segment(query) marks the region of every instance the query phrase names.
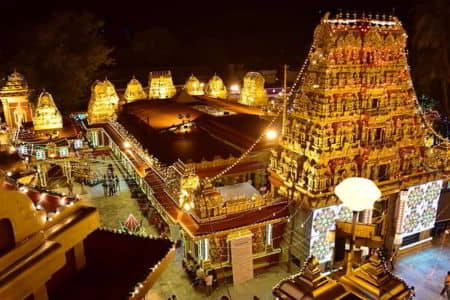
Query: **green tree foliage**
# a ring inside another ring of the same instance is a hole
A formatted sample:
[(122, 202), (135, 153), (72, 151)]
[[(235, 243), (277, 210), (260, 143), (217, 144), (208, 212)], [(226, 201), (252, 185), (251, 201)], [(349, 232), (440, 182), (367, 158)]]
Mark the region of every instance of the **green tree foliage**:
[(414, 56), (415, 67), (413, 70), (418, 89), (422, 93), (430, 95), (436, 98), (440, 99), (442, 113), (450, 116), (449, 102), (450, 66), (450, 2), (447, 0), (419, 0), (414, 10), (414, 19), (412, 43)]
[(95, 79), (96, 72), (101, 68), (113, 64), (111, 56), (112, 50), (101, 37), (102, 22), (93, 15), (88, 13), (58, 13), (49, 18), (47, 22), (22, 31), (18, 37), (17, 46), (19, 50), (11, 60), (11, 67), (16, 68), (19, 72), (24, 73), (29, 84), (38, 94), (43, 87), (52, 94), (58, 107), (64, 112), (68, 112), (80, 109), (86, 109), (91, 84)]

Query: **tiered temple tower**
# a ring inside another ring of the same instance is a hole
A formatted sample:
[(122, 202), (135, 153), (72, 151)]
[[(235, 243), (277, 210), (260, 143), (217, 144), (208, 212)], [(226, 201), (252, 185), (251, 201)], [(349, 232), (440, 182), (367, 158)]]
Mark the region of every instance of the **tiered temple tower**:
[[(382, 200), (377, 202), (373, 211), (367, 211), (360, 215), (360, 222), (377, 224), (377, 234), (384, 236), (388, 247), (401, 246), (404, 236), (400, 230), (404, 209), (399, 203), (399, 191), (429, 182), (444, 178), (440, 171), (427, 169), (424, 163), (426, 150), (424, 142), (426, 134), (416, 103), (416, 97), (409, 70), (405, 48), (407, 36), (400, 21), (394, 17), (342, 15), (330, 19), (327, 13), (315, 30), (313, 46), (308, 58), (309, 62), (299, 89), (294, 98), (292, 111), (288, 114), (278, 150), (274, 150), (269, 167), (273, 193), (283, 195), (298, 202), (302, 210), (294, 216), (294, 236), (289, 238), (294, 256), (304, 260), (310, 253), (326, 260), (331, 260), (334, 243), (327, 235), (334, 229), (335, 219), (339, 218), (338, 200), (333, 193), (335, 186), (348, 177), (363, 177), (373, 179), (383, 192)], [(323, 235), (322, 240), (327, 244), (329, 255), (318, 255), (312, 252), (315, 231)], [(421, 233), (420, 240), (429, 234), (429, 230)], [(328, 207), (329, 212), (319, 210)]]
[(217, 98), (226, 99), (228, 95), (228, 91), (221, 78), (215, 74), (214, 75), (209, 81), (206, 87), (206, 95), (213, 98)]
[(150, 72), (149, 79), (149, 99), (165, 99), (174, 97), (176, 93), (176, 89), (173, 83), (172, 76), (170, 71), (162, 71), (160, 72)]
[(243, 79), (244, 83), (241, 92), (240, 96), (239, 103), (246, 105), (255, 106), (259, 106), (266, 105), (268, 100), (268, 96), (266, 91), (264, 88), (264, 84), (265, 80), (262, 74), (255, 72), (248, 72)]
[(61, 114), (54, 102), (51, 94), (45, 91), (40, 94), (37, 105), (35, 115), (33, 121), (35, 130), (59, 129), (63, 127), (63, 122)]
[(102, 123), (107, 122), (110, 120), (114, 120), (117, 118), (117, 114), (119, 99), (114, 86), (111, 82), (106, 79), (103, 81), (95, 81), (91, 89), (91, 97), (89, 102), (88, 111), (88, 118), (89, 124)]
[(127, 87), (124, 96), (124, 97), (128, 104), (137, 100), (146, 99), (147, 95), (142, 86), (140, 82), (133, 76), (133, 77), (127, 85)]
[(189, 95), (194, 95), (192, 96), (199, 95), (204, 95), (204, 84), (202, 83), (192, 74), (187, 81), (185, 85), (185, 89)]
[(3, 107), (4, 114), (5, 120), (9, 127), (13, 128), (17, 127), (22, 123), (28, 122), (32, 121), (32, 110), (30, 104), (28, 100), (29, 94), (28, 84), (22, 75), (15, 71), (10, 75), (9, 74), (6, 84), (1, 88), (0, 93), (0, 97)]

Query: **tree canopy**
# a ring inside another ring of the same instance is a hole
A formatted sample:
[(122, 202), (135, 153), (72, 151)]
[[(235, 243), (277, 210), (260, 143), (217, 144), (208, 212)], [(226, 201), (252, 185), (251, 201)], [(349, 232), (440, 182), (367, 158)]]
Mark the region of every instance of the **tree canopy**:
[(58, 13), (49, 18), (48, 22), (23, 29), (16, 38), (15, 47), (16, 51), (8, 61), (10, 71), (14, 68), (25, 75), (29, 85), (37, 93), (44, 88), (52, 94), (58, 107), (64, 112), (76, 110), (85, 108), (88, 98), (89, 87), (95, 79), (96, 73), (103, 67), (113, 64), (112, 53), (113, 49), (106, 44), (101, 35), (103, 22), (90, 13)]
[(419, 94), (423, 93), (436, 98), (440, 100), (441, 106), (441, 111), (448, 116), (450, 116), (449, 102), (450, 66), (450, 2), (447, 0), (420, 0), (417, 4), (413, 12), (414, 16), (412, 44), (414, 56), (413, 59), (413, 73)]

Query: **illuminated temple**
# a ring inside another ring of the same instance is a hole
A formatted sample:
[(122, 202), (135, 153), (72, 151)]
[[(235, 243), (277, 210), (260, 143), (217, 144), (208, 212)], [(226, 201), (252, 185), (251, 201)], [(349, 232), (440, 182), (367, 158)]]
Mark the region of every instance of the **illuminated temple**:
[(5, 116), (5, 120), (9, 127), (14, 128), (18, 126), (23, 123), (32, 121), (32, 110), (28, 100), (29, 95), (29, 91), (27, 82), (21, 74), (16, 71), (9, 75), (6, 83), (0, 90), (0, 97), (3, 107), (4, 114)]
[(255, 106), (261, 106), (267, 104), (268, 98), (267, 92), (264, 88), (264, 84), (265, 80), (262, 74), (255, 72), (250, 72), (245, 75), (243, 82), (243, 87), (241, 91), (240, 96), (239, 103), (246, 105)]
[(59, 129), (63, 127), (63, 123), (61, 114), (56, 106), (50, 93), (44, 91), (40, 94), (33, 121), (35, 130)]
[[(402, 251), (430, 240), (430, 230), (434, 225), (438, 200), (443, 181), (448, 174), (448, 166), (442, 165), (432, 169), (427, 168), (427, 149), (425, 145), (426, 131), (416, 104), (416, 96), (412, 83), (405, 50), (407, 36), (400, 21), (396, 17), (373, 19), (364, 16), (344, 19), (341, 14), (332, 19), (327, 13), (315, 30), (313, 46), (298, 92), (294, 95), (292, 112), (288, 115), (278, 149), (273, 151), (269, 169), (273, 194), (296, 200), (300, 208), (292, 224), (296, 224), (292, 236), (286, 235), (285, 239), (294, 241), (291, 254), (302, 261), (312, 254), (322, 263), (332, 261), (335, 246), (334, 237), (329, 234), (335, 230), (335, 221), (350, 221), (351, 213), (340, 205), (333, 192), (336, 185), (348, 177), (368, 177), (377, 184), (383, 193), (381, 200), (375, 203), (375, 209), (360, 213), (359, 225), (368, 224), (369, 235), (359, 241), (373, 248), (380, 247), (385, 243), (389, 249), (398, 248)], [(336, 248), (335, 260), (342, 259), (344, 248)]]
[(103, 123), (117, 118), (117, 114), (119, 99), (114, 86), (111, 82), (105, 79), (106, 80), (102, 81), (97, 80), (91, 87), (91, 96), (88, 107), (88, 119), (90, 124)]
[(133, 76), (133, 77), (127, 85), (127, 87), (124, 96), (124, 97), (128, 104), (137, 100), (146, 99), (147, 95), (142, 86), (140, 82)]
[(194, 95), (192, 96), (200, 95), (204, 95), (204, 84), (202, 83), (192, 74), (187, 81), (185, 85), (185, 89), (189, 95)]
[(165, 99), (174, 97), (176, 93), (176, 89), (173, 83), (172, 76), (170, 71), (162, 71), (160, 72), (150, 72), (149, 79), (149, 93), (148, 95), (149, 99)]
[(217, 98), (226, 99), (228, 95), (227, 89), (223, 82), (221, 78), (215, 74), (208, 82), (207, 86), (206, 87), (206, 95), (213, 98)]

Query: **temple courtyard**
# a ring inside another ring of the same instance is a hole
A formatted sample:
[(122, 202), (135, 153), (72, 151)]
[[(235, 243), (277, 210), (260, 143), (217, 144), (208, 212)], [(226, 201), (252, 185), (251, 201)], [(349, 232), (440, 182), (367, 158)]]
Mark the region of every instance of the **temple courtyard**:
[[(102, 227), (109, 229), (120, 229), (120, 223), (126, 221), (129, 215), (132, 214), (138, 221), (142, 221), (142, 225), (147, 235), (156, 236), (160, 236), (157, 230), (153, 225), (149, 224), (147, 217), (143, 215), (136, 200), (132, 198), (131, 192), (125, 179), (126, 175), (125, 171), (112, 155), (111, 155), (100, 158), (98, 162), (107, 162), (113, 164), (115, 173), (119, 178), (120, 190), (112, 196), (105, 196), (102, 184), (100, 183), (92, 186), (86, 185), (82, 185), (78, 183), (74, 183), (74, 193), (83, 197), (89, 205), (95, 206), (98, 210)], [(102, 164), (98, 164), (96, 172), (101, 175), (104, 171)], [(58, 191), (68, 193), (68, 188), (60, 188), (54, 190)]]
[[(284, 265), (273, 266), (262, 273), (255, 275), (254, 279), (238, 285), (233, 285), (230, 278), (228, 283), (223, 283), (218, 285), (209, 296), (200, 288), (193, 288), (186, 273), (182, 268), (183, 248), (178, 248), (176, 257), (154, 285), (147, 296), (146, 300), (164, 300), (175, 294), (178, 299), (190, 299), (194, 300), (199, 299), (220, 299), (221, 296), (225, 295), (232, 299), (252, 300), (253, 296), (257, 296), (262, 300), (273, 300), (272, 288), (281, 280), (289, 276)], [(409, 286), (414, 286), (416, 290), (416, 299), (439, 299), (439, 294), (443, 286), (444, 277), (449, 270), (450, 262), (450, 236), (445, 239), (441, 239), (434, 242), (432, 247), (411, 254), (400, 258), (397, 263), (394, 273), (405, 280)], [(297, 270), (291, 274), (296, 274)]]
[[(257, 296), (261, 299), (273, 299), (272, 289), (277, 283), (291, 274), (295, 274), (300, 269), (293, 265), (293, 271), (289, 275), (285, 264), (275, 265), (260, 273), (255, 274), (254, 279), (238, 285), (234, 285), (230, 277), (227, 282), (216, 284), (211, 294), (208, 296), (204, 287), (194, 287), (182, 266), (183, 253), (184, 249), (180, 246), (177, 250), (175, 259), (171, 263), (151, 289), (146, 299), (164, 300), (175, 294), (178, 299), (218, 299), (225, 294), (231, 299), (253, 299), (253, 296)], [(402, 257), (398, 259), (394, 272), (398, 276), (406, 280), (407, 284), (416, 288), (417, 299), (439, 299), (439, 293), (443, 286), (443, 279), (450, 267), (450, 236), (446, 235), (434, 241), (432, 247)], [(129, 214), (133, 214), (138, 220), (143, 220), (143, 227), (148, 235), (158, 236), (158, 230), (148, 222), (147, 218), (141, 213), (137, 201), (131, 197), (131, 193), (125, 180), (126, 176), (125, 172), (112, 156), (108, 156), (101, 159), (113, 162), (115, 173), (120, 179), (120, 192), (113, 196), (104, 196), (102, 184), (91, 186), (76, 184), (74, 192), (84, 196), (89, 204), (97, 207), (100, 215), (102, 226), (111, 229), (120, 229), (120, 223), (126, 220)]]

